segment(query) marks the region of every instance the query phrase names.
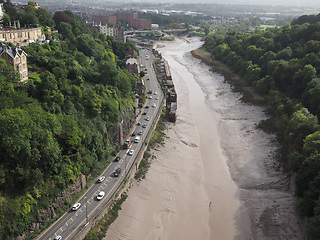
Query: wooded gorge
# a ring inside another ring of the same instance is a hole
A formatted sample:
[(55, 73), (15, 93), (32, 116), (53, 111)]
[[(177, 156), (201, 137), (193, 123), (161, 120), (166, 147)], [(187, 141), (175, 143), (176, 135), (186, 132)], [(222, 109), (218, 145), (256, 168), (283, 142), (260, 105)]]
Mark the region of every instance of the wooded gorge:
[(320, 28), (319, 15), (315, 16), (311, 15), (301, 17), (282, 27), (271, 28), (264, 31), (258, 29), (251, 33), (246, 33), (232, 29), (228, 31), (222, 30), (211, 33), (206, 37), (205, 44), (206, 49), (212, 53), (212, 57), (225, 63), (259, 93), (265, 96), (273, 111), (272, 118), (260, 124), (263, 128), (277, 133), (282, 144), (282, 157), (283, 165), (294, 177), (296, 185), (296, 209), (299, 214), (306, 219), (306, 226), (308, 239), (319, 239), (320, 233), (319, 225), (320, 221), (320, 131), (318, 120), (320, 116)]
[[(96, 176), (108, 164), (119, 149), (119, 144), (111, 135), (112, 128), (117, 125), (124, 116), (128, 112), (133, 112), (136, 82), (137, 78), (123, 69), (125, 65), (123, 61), (126, 52), (131, 48), (138, 51), (132, 43), (120, 43), (95, 31), (91, 32), (71, 11), (57, 12), (53, 17), (48, 13), (44, 19), (39, 17), (44, 10), (40, 8), (36, 10), (30, 3), (26, 9), (28, 16), (33, 16), (29, 23), (39, 22), (43, 23), (50, 22), (59, 31), (49, 43), (41, 44), (34, 43), (22, 48), (28, 55), (29, 80), (23, 84), (19, 83), (19, 79), (11, 67), (7, 66), (4, 60), (0, 59), (0, 156), (0, 239), (10, 239), (27, 231), (30, 223), (38, 219), (38, 210), (44, 207), (48, 207), (50, 201), (54, 199), (58, 193), (65, 189), (82, 174)], [(12, 14), (11, 20), (19, 18), (19, 14)]]

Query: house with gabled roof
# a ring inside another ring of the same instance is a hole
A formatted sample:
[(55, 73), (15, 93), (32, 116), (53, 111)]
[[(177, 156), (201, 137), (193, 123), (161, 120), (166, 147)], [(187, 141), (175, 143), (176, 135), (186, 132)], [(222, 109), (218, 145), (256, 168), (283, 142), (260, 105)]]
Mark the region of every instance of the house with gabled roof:
[(19, 72), (20, 76), (20, 81), (23, 82), (27, 80), (28, 78), (27, 59), (27, 54), (20, 48), (19, 47), (13, 48), (4, 44), (0, 44), (0, 55), (7, 63), (9, 65), (13, 66), (14, 70)]

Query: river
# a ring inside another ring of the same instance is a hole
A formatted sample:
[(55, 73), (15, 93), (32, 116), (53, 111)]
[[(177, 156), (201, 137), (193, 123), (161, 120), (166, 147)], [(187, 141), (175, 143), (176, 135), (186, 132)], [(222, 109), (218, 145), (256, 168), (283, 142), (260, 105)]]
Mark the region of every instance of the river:
[(163, 46), (157, 49), (169, 63), (178, 98), (177, 120), (175, 124), (168, 123), (165, 144), (157, 147), (153, 152), (154, 158), (145, 180), (133, 184), (128, 193), (128, 198), (124, 203), (117, 219), (110, 227), (104, 239), (130, 239), (134, 240), (147, 239), (191, 239), (235, 240), (262, 239), (305, 239), (300, 222), (294, 212), (294, 199), (290, 179), (281, 169), (276, 159), (278, 151), (275, 136), (267, 134), (256, 128), (259, 121), (267, 118), (264, 107), (247, 104), (241, 101), (241, 94), (234, 92), (229, 84), (225, 82), (224, 77), (211, 71), (211, 68), (192, 56), (190, 51), (203, 45), (199, 38), (178, 38), (171, 42), (159, 43)]

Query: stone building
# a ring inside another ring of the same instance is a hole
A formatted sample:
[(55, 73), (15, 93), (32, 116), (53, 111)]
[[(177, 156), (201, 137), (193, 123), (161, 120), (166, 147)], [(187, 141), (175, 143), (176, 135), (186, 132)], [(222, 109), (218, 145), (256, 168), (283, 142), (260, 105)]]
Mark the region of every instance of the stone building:
[(0, 55), (7, 63), (9, 65), (13, 66), (14, 70), (19, 72), (21, 82), (26, 81), (28, 78), (27, 59), (27, 54), (20, 48), (13, 48), (4, 44), (0, 44)]
[(45, 41), (45, 36), (46, 35), (42, 34), (41, 27), (29, 28), (21, 28), (18, 26), (12, 26), (12, 27), (1, 30), (0, 31), (0, 41), (6, 42), (10, 42), (16, 45), (20, 44), (21, 45), (26, 45), (33, 42), (40, 42)]

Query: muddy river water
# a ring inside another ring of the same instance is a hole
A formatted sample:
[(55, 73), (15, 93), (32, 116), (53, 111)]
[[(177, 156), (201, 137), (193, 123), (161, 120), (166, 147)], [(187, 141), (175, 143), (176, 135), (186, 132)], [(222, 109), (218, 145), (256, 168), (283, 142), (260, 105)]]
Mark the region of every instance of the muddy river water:
[(104, 239), (131, 239), (135, 240), (148, 239), (189, 239), (228, 240), (293, 239), (300, 240), (305, 239), (300, 221), (294, 212), (294, 198), (290, 178), (282, 172), (276, 158), (278, 148), (273, 135), (267, 134), (256, 128), (259, 121), (267, 118), (264, 107), (251, 105), (241, 102), (241, 95), (232, 91), (231, 86), (225, 82), (223, 76), (211, 71), (211, 68), (192, 56), (190, 51), (200, 47), (203, 43), (197, 38), (179, 38), (172, 42), (160, 43), (158, 50), (169, 63), (178, 98), (177, 120), (175, 124), (169, 123), (166, 132), (165, 144), (156, 148), (153, 153), (154, 157), (146, 179), (132, 185), (128, 193), (128, 198), (124, 203), (117, 219), (111, 226)]

